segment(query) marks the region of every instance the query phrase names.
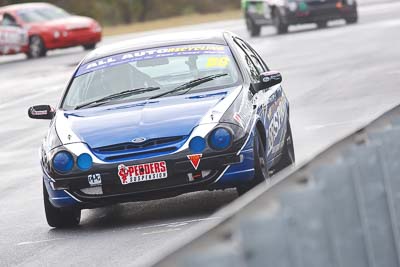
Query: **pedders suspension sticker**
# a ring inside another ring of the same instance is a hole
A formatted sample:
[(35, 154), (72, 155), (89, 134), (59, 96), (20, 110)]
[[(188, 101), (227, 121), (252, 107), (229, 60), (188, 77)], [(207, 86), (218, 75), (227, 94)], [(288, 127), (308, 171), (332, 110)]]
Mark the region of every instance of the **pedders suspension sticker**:
[(125, 185), (135, 183), (150, 181), (155, 180), (164, 179), (168, 177), (167, 165), (165, 161), (159, 161), (161, 162), (148, 163), (130, 166), (126, 166), (122, 164), (118, 166), (118, 175), (122, 184)]

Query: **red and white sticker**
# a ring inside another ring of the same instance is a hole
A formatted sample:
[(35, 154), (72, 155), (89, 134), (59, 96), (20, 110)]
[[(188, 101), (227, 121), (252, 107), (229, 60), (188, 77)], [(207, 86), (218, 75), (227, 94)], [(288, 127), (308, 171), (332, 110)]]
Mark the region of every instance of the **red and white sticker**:
[(126, 166), (122, 164), (118, 166), (118, 175), (123, 185), (142, 182), (164, 179), (168, 177), (167, 166), (165, 161), (161, 161), (159, 162), (149, 163), (137, 165), (130, 166)]
[(233, 117), (235, 121), (239, 123), (242, 127), (244, 127), (242, 119), (239, 113), (234, 113)]
[(195, 170), (197, 170), (199, 166), (202, 156), (202, 154), (192, 154), (194, 155), (189, 155), (187, 156)]

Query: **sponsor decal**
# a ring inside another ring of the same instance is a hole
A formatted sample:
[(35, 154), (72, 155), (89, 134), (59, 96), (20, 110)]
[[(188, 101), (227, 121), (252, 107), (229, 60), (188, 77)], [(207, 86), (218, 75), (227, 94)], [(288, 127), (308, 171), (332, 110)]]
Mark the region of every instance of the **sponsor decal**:
[(286, 106), (286, 103), (284, 97), (282, 97), (282, 93), (281, 88), (277, 90), (277, 94), (273, 94), (270, 98), (268, 102), (271, 103), (273, 103), (269, 106), (268, 113), (268, 120), (271, 120), (274, 113), (279, 107), (283, 105)]
[(279, 81), (280, 79), (280, 75), (278, 74), (271, 74), (273, 75), (263, 77), (263, 82), (267, 83), (271, 81), (272, 80), (274, 80)]
[(31, 114), (35, 116), (43, 116), (48, 114), (48, 111), (46, 110), (35, 110), (33, 107), (31, 110)]
[(285, 117), (286, 113), (286, 103), (282, 97), (281, 99), (277, 101), (278, 106), (276, 111), (273, 115), (272, 119), (271, 119), (268, 131), (268, 153), (272, 152), (274, 147), (275, 142), (281, 129), (284, 122)]
[(197, 180), (205, 178), (210, 175), (211, 171), (212, 170), (203, 170), (201, 171), (196, 171), (193, 173), (188, 173), (187, 175), (189, 179), (190, 182), (193, 182)]
[(196, 172), (194, 173), (188, 173), (188, 177), (190, 182), (192, 182), (199, 179), (203, 178), (202, 173), (203, 172)]
[(135, 183), (150, 181), (155, 180), (164, 179), (168, 177), (167, 166), (166, 161), (161, 161), (159, 162), (149, 163), (130, 166), (126, 166), (122, 164), (118, 166), (118, 175), (122, 184), (125, 185)]
[[(211, 54), (209, 55), (230, 55), (230, 51), (228, 47), (220, 45), (188, 45), (184, 46), (177, 46), (143, 50), (136, 51), (115, 55), (94, 61), (84, 64), (79, 68), (75, 75), (77, 77), (94, 71), (103, 69), (123, 64), (134, 62), (147, 60), (166, 57)], [(210, 64), (222, 65), (230, 63), (222, 58), (215, 61), (210, 62)]]
[(228, 66), (229, 64), (229, 57), (223, 56), (225, 57), (212, 57), (208, 58), (206, 66), (208, 68), (220, 67), (224, 68)]
[(28, 43), (28, 38), (26, 32), (21, 29), (14, 27), (4, 26), (0, 26), (0, 54), (2, 54), (17, 53), (21, 51), (22, 46), (27, 45)]
[(237, 122), (244, 128), (243, 122), (239, 113), (234, 113), (233, 117), (236, 122)]
[(270, 77), (264, 77), (263, 80), (263, 82), (267, 83), (268, 82), (271, 80)]
[(197, 170), (199, 166), (202, 156), (202, 154), (192, 154), (194, 155), (189, 155), (187, 156), (195, 170)]
[(0, 40), (2, 43), (3, 44), (20, 44), (22, 45), (26, 43), (26, 38), (25, 34), (21, 31), (13, 30), (12, 27), (8, 27), (5, 29), (1, 29), (0, 34)]
[(88, 181), (91, 187), (92, 186), (98, 186), (102, 185), (102, 183), (101, 174), (91, 174), (89, 175), (88, 176)]

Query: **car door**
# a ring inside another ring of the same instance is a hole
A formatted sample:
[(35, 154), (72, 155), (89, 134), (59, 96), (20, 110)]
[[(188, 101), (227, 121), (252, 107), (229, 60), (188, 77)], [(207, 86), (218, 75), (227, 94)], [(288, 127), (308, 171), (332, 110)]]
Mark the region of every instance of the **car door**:
[[(287, 117), (287, 104), (281, 85), (271, 87), (267, 90), (260, 91), (255, 97), (259, 107), (258, 113), (266, 129), (267, 137), (267, 146), (266, 148), (269, 165), (273, 164), (275, 159), (279, 156), (284, 143), (285, 130)], [(261, 73), (269, 71), (268, 67), (255, 50), (246, 42), (237, 38), (237, 42), (247, 55), (253, 64), (257, 72), (258, 78)]]
[[(285, 94), (281, 85), (279, 84), (269, 89), (270, 94), (268, 95), (267, 104), (267, 114), (266, 121), (268, 122), (269, 128), (268, 132), (269, 134), (268, 147), (274, 160), (280, 155), (285, 143), (285, 139), (287, 127), (288, 115), (288, 102)], [(249, 49), (253, 52), (254, 56), (263, 67), (265, 71), (269, 71), (269, 69), (263, 60), (255, 50), (248, 44)]]
[(7, 13), (0, 15), (0, 54), (6, 55), (7, 54), (12, 54), (21, 52), (24, 46), (26, 46), (28, 42), (28, 35), (26, 31), (22, 27), (18, 26), (14, 18), (10, 14)]

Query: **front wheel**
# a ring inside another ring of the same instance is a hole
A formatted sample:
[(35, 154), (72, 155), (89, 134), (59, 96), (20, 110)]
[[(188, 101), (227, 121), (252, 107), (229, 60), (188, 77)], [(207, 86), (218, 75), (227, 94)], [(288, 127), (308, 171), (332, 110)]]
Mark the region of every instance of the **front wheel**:
[(273, 22), (276, 29), (277, 34), (284, 34), (288, 32), (289, 25), (284, 22), (282, 17), (279, 11), (279, 10), (276, 9), (273, 13)]
[(255, 175), (253, 181), (245, 185), (241, 185), (237, 187), (237, 191), (240, 196), (244, 194), (259, 184), (265, 182), (269, 177), (269, 173), (267, 165), (267, 157), (266, 153), (265, 146), (262, 141), (261, 136), (258, 130), (255, 133), (253, 144), (254, 161), (254, 165)]
[(74, 208), (57, 208), (53, 206), (49, 200), (49, 196), (46, 188), (43, 183), (43, 191), (44, 205), (46, 217), (49, 226), (57, 228), (68, 228), (73, 227), (79, 225), (81, 217), (81, 210)]
[(250, 17), (247, 17), (246, 22), (247, 28), (250, 33), (251, 37), (256, 37), (260, 36), (261, 32), (261, 26), (256, 24)]
[(350, 17), (345, 18), (346, 24), (354, 24), (358, 22), (358, 15), (356, 14)]
[(39, 36), (37, 35), (33, 35), (35, 36), (31, 36), (29, 40), (29, 49), (27, 54), (28, 58), (32, 59), (33, 58), (37, 58), (46, 56), (47, 50), (44, 43), (43, 39)]

